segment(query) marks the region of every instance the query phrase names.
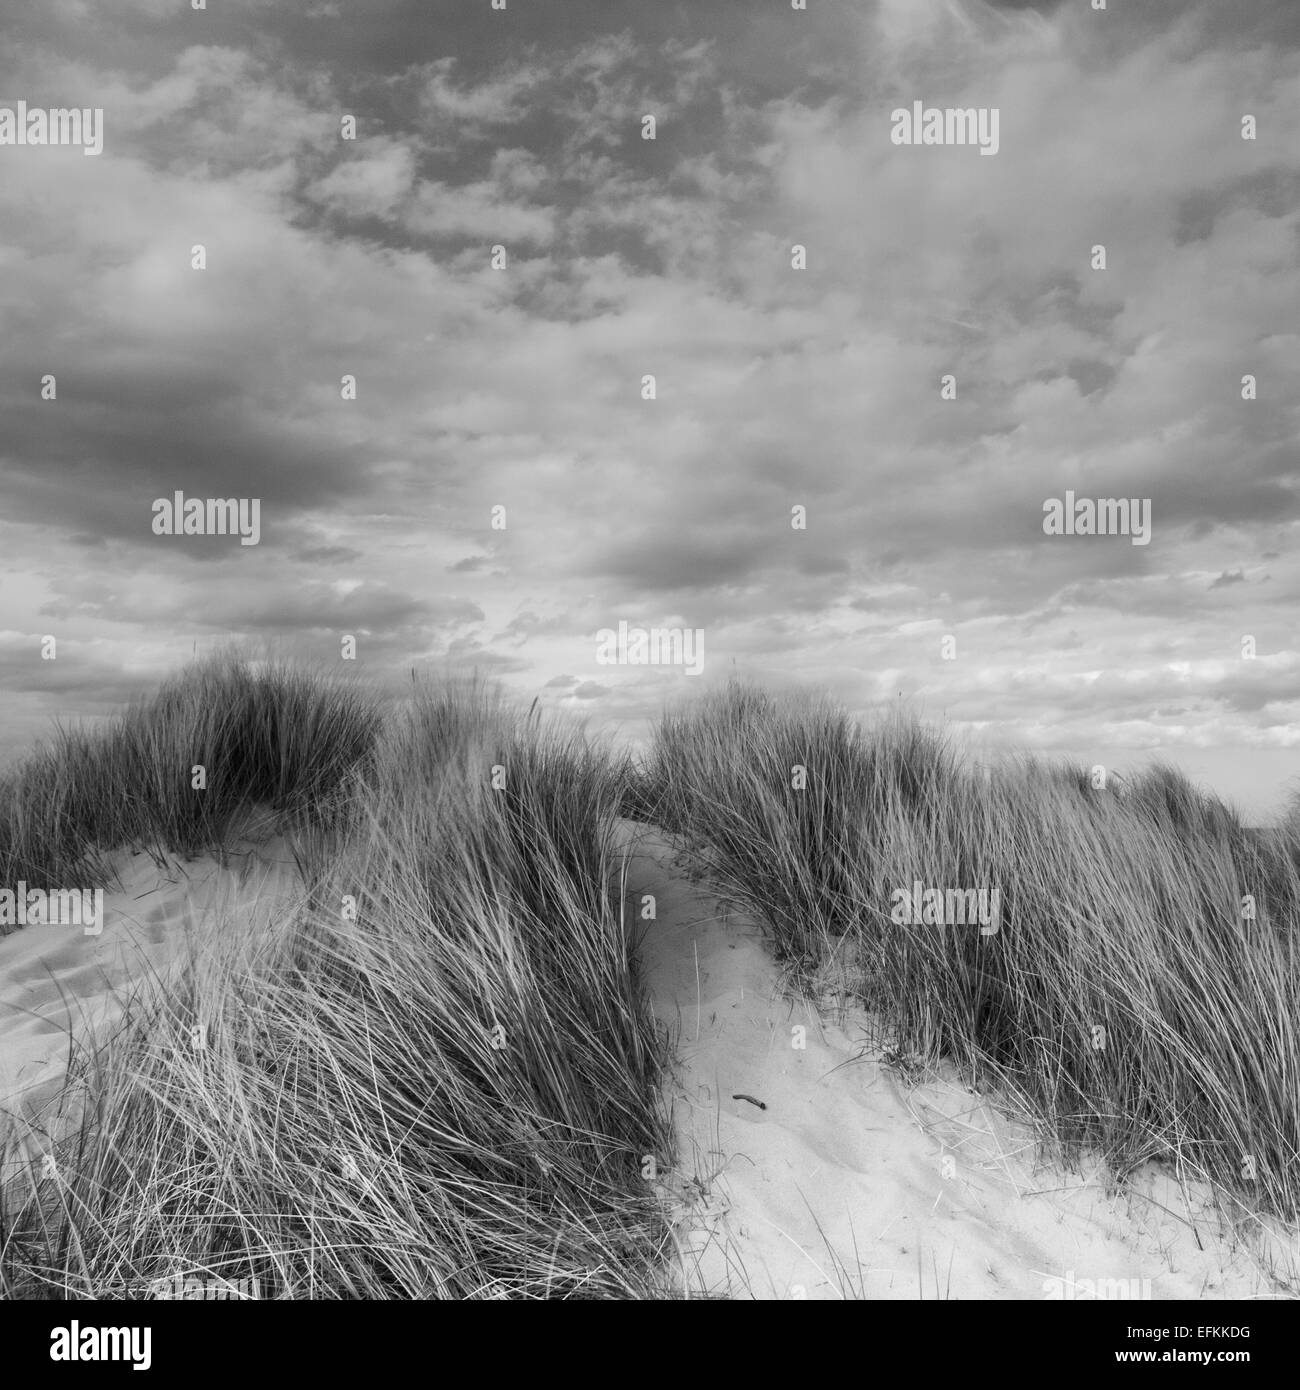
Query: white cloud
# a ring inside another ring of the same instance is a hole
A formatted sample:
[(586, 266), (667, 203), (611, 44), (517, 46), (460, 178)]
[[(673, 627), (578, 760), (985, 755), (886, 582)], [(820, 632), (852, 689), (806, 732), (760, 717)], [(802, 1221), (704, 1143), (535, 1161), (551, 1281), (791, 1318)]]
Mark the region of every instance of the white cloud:
[(359, 142), (352, 158), (336, 165), (330, 173), (307, 188), (307, 196), (337, 211), (353, 217), (367, 216), (388, 217), (410, 195), (415, 173), (415, 155), (409, 145), (384, 137), (374, 137)]

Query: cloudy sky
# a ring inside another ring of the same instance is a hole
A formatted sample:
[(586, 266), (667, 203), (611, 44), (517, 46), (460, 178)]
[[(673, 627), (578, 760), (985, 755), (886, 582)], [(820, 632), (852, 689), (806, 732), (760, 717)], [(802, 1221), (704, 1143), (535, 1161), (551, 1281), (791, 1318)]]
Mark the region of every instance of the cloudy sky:
[[(634, 0), (439, 0), (207, 0), (0, 0), (0, 104), (103, 108), (104, 150), (0, 146), (0, 753), (12, 757), (58, 716), (98, 718), (188, 657), (228, 638), (275, 639), (333, 662), (347, 633), (372, 671), (475, 669), (633, 735), (673, 697), (734, 673), (825, 688), (862, 713), (899, 699), (964, 735), (1124, 766), (1160, 754), (1261, 815), (1300, 777), (1300, 422), (1300, 7), (1292, 0), (986, 2), (978, 0)], [(597, 630), (619, 624), (702, 629), (706, 671), (598, 664)], [(999, 150), (893, 144), (891, 112), (915, 103), (999, 111)], [(1044, 535), (1043, 503), (1066, 494), (1151, 499), (1151, 537)], [(184, 496), (260, 499), (260, 540), (153, 534), (153, 502)]]

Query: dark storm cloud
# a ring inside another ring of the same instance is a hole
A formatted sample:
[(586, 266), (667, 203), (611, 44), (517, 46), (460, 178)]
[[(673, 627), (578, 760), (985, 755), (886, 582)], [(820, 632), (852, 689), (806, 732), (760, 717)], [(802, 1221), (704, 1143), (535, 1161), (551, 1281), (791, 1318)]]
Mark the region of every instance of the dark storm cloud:
[(346, 564), (361, 558), (362, 551), (343, 546), (320, 545), (312, 547), (303, 547), (292, 552), (291, 557), (294, 561), (308, 565), (318, 564), (337, 565)]
[(739, 583), (756, 573), (772, 568), (775, 527), (769, 522), (765, 527), (760, 524), (747, 533), (732, 532), (721, 534), (700, 528), (696, 534), (678, 535), (645, 532), (622, 540), (590, 559), (593, 570), (623, 586), (622, 593), (636, 592), (670, 596), (686, 591), (706, 591), (716, 586)]
[[(154, 544), (152, 503), (175, 495), (261, 498), (264, 535), (273, 540), (284, 520), (305, 505), (328, 505), (367, 491), (367, 476), (354, 451), (340, 444), (325, 422), (308, 432), (262, 412), (231, 383), (173, 377), (71, 370), (59, 372), (60, 401), (53, 407), (34, 398), (34, 392), (7, 401), (8, 451), (22, 461), (8, 480), (12, 517), (72, 528), (93, 528), (104, 536)], [(196, 558), (212, 558), (224, 543), (187, 538)], [(57, 411), (58, 429), (49, 428), (53, 410)]]
[(269, 595), (259, 602), (247, 603), (220, 615), (218, 620), (237, 630), (358, 630), (383, 631), (401, 627), (425, 630), (434, 626), (483, 621), (483, 613), (475, 604), (463, 599), (422, 599), (379, 585), (364, 585), (342, 596), (331, 590), (327, 584), (300, 585), (291, 595)]
[(1300, 171), (1273, 167), (1238, 176), (1214, 187), (1195, 190), (1178, 204), (1175, 244), (1204, 240), (1211, 235), (1219, 219), (1235, 211), (1257, 209), (1271, 217), (1283, 217), (1300, 203)]

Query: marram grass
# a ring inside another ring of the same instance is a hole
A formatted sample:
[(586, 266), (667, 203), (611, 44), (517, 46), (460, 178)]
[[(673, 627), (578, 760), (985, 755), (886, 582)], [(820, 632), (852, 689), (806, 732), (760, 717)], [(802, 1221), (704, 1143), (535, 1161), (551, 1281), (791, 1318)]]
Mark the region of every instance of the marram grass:
[[(793, 702), (735, 684), (665, 716), (633, 796), (702, 851), (731, 894), (766, 922), (776, 952), (807, 980), (827, 978), (875, 1009), (899, 1047), (932, 1059), (953, 1058), (973, 1084), (1002, 1093), (1068, 1154), (1086, 1143), (1121, 1176), (1151, 1158), (1169, 1162), (1181, 1176), (1208, 1179), (1234, 1214), (1269, 1211), (1294, 1220), (1300, 1200), (1300, 820), (1276, 830), (1247, 830), (1230, 810), (1167, 767), (1095, 787), (1088, 769), (1007, 759), (984, 776), (929, 727), (895, 716), (865, 730), (828, 703)], [(894, 921), (894, 893), (916, 884), (1001, 889), (999, 928)]]
[[(54, 1172), (29, 1163), (0, 1208), (0, 1284), (6, 1297), (107, 1297), (178, 1273), (237, 1286), (252, 1278), (262, 1298), (601, 1298), (647, 1296), (662, 1287), (667, 1223), (642, 1170), (647, 1156), (668, 1167), (673, 1146), (658, 1089), (665, 1058), (632, 966), (611, 834), (621, 786), (615, 763), (577, 736), (517, 716), (480, 688), (414, 691), (382, 724), (355, 694), (293, 684), (251, 691), (236, 672), (206, 669), (150, 706), (161, 723), (153, 740), (142, 712), (95, 744), (64, 745), (64, 783), (85, 786), (80, 750), (166, 749), (179, 737), (210, 736), (208, 757), (249, 759), (249, 767), (226, 767), (219, 785), (293, 809), (303, 797), (329, 810), (328, 827), (306, 826), (300, 858), (308, 880), (301, 908), (274, 936), (197, 964), (161, 1004), (143, 1005), (112, 1047), (78, 1062), (67, 1089), (86, 1103), (80, 1130), (56, 1146)], [(147, 834), (170, 846), (199, 847), (199, 821), (173, 797), (169, 771), (159, 766), (139, 817), (110, 824), (86, 812), (64, 853), (108, 849), (119, 835)], [(232, 709), (199, 708), (221, 693), (233, 697)]]

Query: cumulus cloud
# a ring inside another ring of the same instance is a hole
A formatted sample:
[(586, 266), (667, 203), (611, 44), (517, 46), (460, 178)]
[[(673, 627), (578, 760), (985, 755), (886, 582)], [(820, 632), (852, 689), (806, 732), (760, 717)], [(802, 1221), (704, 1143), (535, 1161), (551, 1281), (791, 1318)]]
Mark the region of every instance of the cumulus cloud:
[[(598, 685), (592, 632), (624, 621), (706, 628), (706, 680), (734, 671), (822, 683), (862, 711), (903, 693), (958, 725), (1065, 750), (1291, 748), (1299, 506), (1290, 378), (1300, 320), (1300, 157), (1288, 132), (1300, 85), (1294, 6), (1262, 5), (1230, 25), (1219, 7), (1158, 3), (1095, 14), (1070, 5), (896, 0), (814, 16), (725, 4), (674, 21), (619, 0), (574, 0), (562, 32), (531, 11), (497, 34), (437, 0), (417, 20), (397, 0), (323, 19), (248, 0), (195, 26), (139, 0), (120, 24), (69, 1), (19, 14), (0, 69), (6, 92), (80, 94), (106, 108), (105, 156), (71, 160), (6, 149), (0, 192), (0, 394), (8, 619), (22, 651), (53, 624), (88, 651), (106, 691), (152, 676), (206, 635), (292, 633), (322, 645), (360, 628), (377, 669), (435, 660), (476, 666), (533, 690), (543, 677), (616, 722), (645, 723), (683, 683), (680, 671), (626, 669)], [(262, 499), (264, 544), (240, 552), (211, 537), (164, 546), (148, 529), (150, 502), (175, 491)], [(1000, 109), (1000, 152), (892, 145), (890, 111), (913, 101)], [(1151, 500), (1152, 541), (1044, 535), (1043, 504), (1066, 495)], [(32, 668), (24, 679), (81, 709), (86, 682)], [(36, 696), (23, 685), (11, 726), (27, 737)], [(1257, 117), (1259, 139), (1240, 139), (1242, 114)]]

